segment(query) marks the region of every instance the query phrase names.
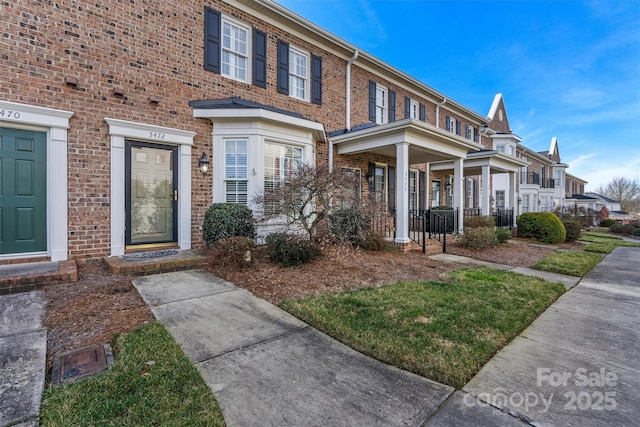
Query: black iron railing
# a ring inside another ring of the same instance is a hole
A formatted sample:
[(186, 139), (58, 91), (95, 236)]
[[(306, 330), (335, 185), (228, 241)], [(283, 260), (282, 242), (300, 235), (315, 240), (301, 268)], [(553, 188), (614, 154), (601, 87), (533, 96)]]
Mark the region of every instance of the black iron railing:
[(495, 224), (497, 228), (505, 227), (509, 227), (510, 230), (513, 225), (514, 213), (514, 209), (500, 209), (493, 211), (493, 215), (495, 219)]

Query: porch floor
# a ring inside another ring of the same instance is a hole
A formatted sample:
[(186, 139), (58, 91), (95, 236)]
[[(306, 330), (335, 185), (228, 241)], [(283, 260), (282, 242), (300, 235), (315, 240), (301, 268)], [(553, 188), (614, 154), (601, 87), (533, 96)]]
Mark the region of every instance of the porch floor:
[(194, 269), (202, 268), (207, 262), (207, 258), (205, 254), (198, 251), (190, 250), (182, 250), (170, 255), (144, 257), (118, 256), (107, 257), (104, 259), (108, 269), (111, 273), (118, 274), (125, 274), (138, 276), (169, 272)]
[(78, 280), (77, 265), (72, 259), (67, 261), (53, 262), (37, 262), (0, 265), (0, 295), (10, 294), (35, 290), (40, 289), (45, 285), (74, 282)]

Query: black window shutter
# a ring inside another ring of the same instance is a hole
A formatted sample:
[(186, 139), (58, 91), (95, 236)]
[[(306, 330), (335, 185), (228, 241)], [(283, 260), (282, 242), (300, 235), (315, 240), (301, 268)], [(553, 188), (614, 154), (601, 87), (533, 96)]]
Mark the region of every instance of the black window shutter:
[(456, 118), (456, 133), (457, 135), (461, 135), (461, 131), (462, 123), (458, 120)]
[(369, 184), (369, 189), (370, 193), (374, 193), (375, 191), (375, 163), (369, 162), (368, 165), (367, 179)]
[(405, 118), (410, 118), (411, 110), (410, 112), (411, 106), (411, 101), (409, 97), (407, 96), (405, 96)]
[(446, 130), (450, 132), (452, 132), (451, 125), (450, 117), (447, 114), (446, 117)]
[(396, 206), (396, 178), (395, 167), (389, 166), (388, 169), (388, 180), (389, 184), (388, 199), (388, 205), (390, 210), (395, 210)]
[(426, 176), (426, 172), (420, 170), (419, 175), (419, 209), (424, 210), (426, 209), (427, 188)]
[(221, 45), (220, 41), (221, 35), (221, 16), (219, 12), (208, 7), (205, 7), (204, 23), (205, 27), (204, 56), (204, 68), (209, 71), (217, 73), (221, 73), (221, 54), (220, 49)]
[(369, 120), (373, 122), (377, 121), (376, 120), (376, 83), (370, 79), (369, 84)]
[(426, 108), (425, 104), (420, 104), (419, 107), (419, 119), (424, 122), (426, 122)]
[(391, 90), (389, 90), (389, 122), (393, 122), (395, 121), (396, 113), (396, 92)]
[(322, 58), (318, 56), (313, 55), (312, 58), (312, 103), (322, 105)]
[(254, 53), (253, 60), (253, 84), (266, 89), (266, 33), (256, 29), (253, 29), (253, 49)]
[(289, 95), (289, 44), (281, 40), (278, 40), (277, 55), (277, 91), (282, 94)]

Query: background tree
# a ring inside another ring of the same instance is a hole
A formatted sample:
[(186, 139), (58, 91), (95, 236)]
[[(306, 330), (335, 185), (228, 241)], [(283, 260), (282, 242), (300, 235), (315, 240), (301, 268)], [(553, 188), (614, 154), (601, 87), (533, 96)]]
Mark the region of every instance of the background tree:
[(600, 194), (618, 201), (621, 203), (621, 209), (628, 212), (637, 213), (640, 209), (640, 184), (638, 180), (632, 180), (625, 177), (614, 177), (609, 183), (596, 189), (596, 193)]

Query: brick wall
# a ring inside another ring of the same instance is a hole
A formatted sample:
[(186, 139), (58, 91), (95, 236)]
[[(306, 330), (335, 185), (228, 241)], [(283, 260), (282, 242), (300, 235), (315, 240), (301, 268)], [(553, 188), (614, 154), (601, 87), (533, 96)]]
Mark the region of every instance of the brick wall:
[[(192, 238), (195, 248), (202, 245), (200, 228), (205, 212), (212, 200), (212, 172), (204, 178), (198, 168), (198, 159), (203, 152), (213, 155), (211, 145), (212, 124), (207, 120), (194, 118), (188, 101), (237, 97), (298, 113), (310, 120), (323, 123), (327, 132), (345, 128), (345, 98), (346, 60), (292, 35), (280, 26), (274, 26), (220, 1), (173, 2), (168, 0), (83, 3), (76, 0), (3, 2), (0, 15), (3, 25), (0, 35), (0, 81), (0, 99), (24, 104), (74, 111), (68, 134), (68, 231), (70, 257), (77, 259), (93, 258), (108, 255), (110, 250), (111, 169), (110, 160), (110, 139), (105, 117), (181, 129), (196, 132), (192, 149)], [(204, 9), (206, 5), (267, 34), (267, 89), (232, 80), (203, 69)], [(320, 106), (277, 93), (277, 43), (280, 38), (323, 59), (323, 102)], [(351, 126), (369, 123), (369, 79), (396, 91), (396, 120), (405, 118), (405, 95), (425, 105), (427, 123), (435, 125), (436, 104), (365, 70), (355, 63), (352, 68), (352, 101)], [(335, 152), (335, 167), (347, 166), (360, 168), (362, 172), (363, 190), (367, 189), (366, 174), (369, 162), (382, 162), (395, 167), (395, 159), (369, 153), (340, 157)], [(320, 142), (315, 145), (318, 164), (327, 164), (328, 144)], [(440, 127), (444, 129), (447, 114), (466, 123), (465, 119), (448, 111), (446, 105), (440, 109)], [(77, 78), (77, 86), (64, 84), (67, 76)], [(122, 88), (123, 95), (114, 95), (114, 88)], [(158, 99), (158, 103), (149, 102), (152, 96)]]
[[(324, 123), (327, 131), (344, 128), (344, 78), (346, 62), (248, 14), (219, 1), (177, 2), (162, 0), (151, 2), (100, 2), (82, 5), (72, 0), (61, 0), (56, 2), (3, 2), (0, 11), (3, 28), (0, 39), (0, 55), (3, 65), (0, 69), (0, 99), (32, 105), (73, 111), (68, 137), (68, 203), (69, 251), (72, 258), (81, 259), (108, 255), (110, 247), (110, 139), (104, 118), (108, 117), (182, 129), (196, 132), (192, 153), (192, 234), (195, 247), (200, 245), (202, 218), (211, 201), (212, 173), (203, 178), (197, 167), (201, 152), (211, 153), (211, 125), (208, 120), (194, 119), (188, 101), (235, 96), (299, 113), (308, 119)], [(267, 33), (267, 89), (234, 81), (203, 69), (204, 10), (205, 4)], [(323, 105), (319, 106), (276, 93), (276, 51), (279, 38), (323, 58)], [(78, 79), (77, 87), (64, 84), (67, 75)], [(318, 146), (317, 156), (326, 158), (326, 144)], [(123, 89), (123, 96), (113, 95), (116, 87)], [(149, 102), (150, 95), (159, 98), (158, 104)]]

